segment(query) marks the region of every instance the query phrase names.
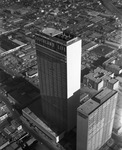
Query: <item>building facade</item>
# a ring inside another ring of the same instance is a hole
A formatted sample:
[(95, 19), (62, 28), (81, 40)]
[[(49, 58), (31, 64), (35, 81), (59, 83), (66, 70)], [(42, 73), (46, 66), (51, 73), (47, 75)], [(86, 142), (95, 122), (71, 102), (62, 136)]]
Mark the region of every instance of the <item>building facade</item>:
[(107, 88), (105, 88), (96, 95), (91, 99), (90, 99), (85, 103), (78, 107), (77, 112), (77, 150), (97, 150), (99, 149), (110, 139), (112, 131), (114, 119), (116, 105), (117, 101), (117, 97), (118, 95), (117, 91), (112, 90)]
[(55, 126), (61, 131), (63, 131), (67, 129), (68, 123), (67, 123), (70, 118), (68, 115), (69, 113), (71, 116), (71, 113), (67, 111), (72, 109), (70, 108), (73, 106), (74, 100), (69, 100), (73, 95), (76, 91), (80, 89), (80, 85), (81, 65), (81, 39), (70, 34), (65, 32), (60, 31), (50, 28), (46, 28), (41, 32), (36, 33), (36, 50), (37, 54), (38, 70), (40, 86), (40, 91), (42, 99), (41, 100), (42, 108), (40, 108), (45, 119), (48, 120), (51, 126)]

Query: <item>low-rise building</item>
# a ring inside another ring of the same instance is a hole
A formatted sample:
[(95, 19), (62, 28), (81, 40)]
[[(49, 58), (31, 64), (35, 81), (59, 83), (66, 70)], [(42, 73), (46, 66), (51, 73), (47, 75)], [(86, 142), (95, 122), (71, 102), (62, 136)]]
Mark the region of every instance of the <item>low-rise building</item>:
[(97, 68), (92, 72), (91, 72), (83, 77), (83, 83), (92, 88), (99, 91), (100, 90), (105, 87), (107, 87), (111, 89), (117, 89), (119, 85), (119, 81), (118, 80), (114, 78), (114, 74), (111, 72), (109, 72), (105, 70), (98, 67), (99, 68)]
[(7, 146), (7, 144), (8, 146), (10, 142), (1, 134), (0, 135), (0, 150), (1, 150)]
[(118, 75), (122, 73), (122, 68), (115, 64), (109, 64), (105, 66), (105, 69), (108, 71), (110, 71), (117, 75)]

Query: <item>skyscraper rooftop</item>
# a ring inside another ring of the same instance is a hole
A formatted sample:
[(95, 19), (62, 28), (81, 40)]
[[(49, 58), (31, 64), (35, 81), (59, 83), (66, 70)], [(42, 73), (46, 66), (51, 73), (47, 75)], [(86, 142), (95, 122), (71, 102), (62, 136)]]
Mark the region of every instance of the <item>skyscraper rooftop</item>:
[(45, 28), (41, 31), (45, 34), (53, 37), (55, 36), (62, 33), (62, 31), (57, 30), (53, 28)]
[[(37, 31), (36, 36), (40, 38), (40, 37), (46, 40), (50, 40), (50, 41), (63, 45), (67, 46), (65, 45), (71, 45), (69, 44), (76, 43), (74, 42), (81, 39), (78, 37), (73, 34), (72, 34), (65, 30), (63, 31), (57, 30), (53, 28), (45, 28), (41, 31)], [(49, 43), (45, 42), (43, 43), (47, 44)]]
[(94, 101), (95, 100), (90, 99), (89, 100), (79, 107), (78, 106), (78, 111), (87, 116), (94, 110), (99, 106), (99, 103)]

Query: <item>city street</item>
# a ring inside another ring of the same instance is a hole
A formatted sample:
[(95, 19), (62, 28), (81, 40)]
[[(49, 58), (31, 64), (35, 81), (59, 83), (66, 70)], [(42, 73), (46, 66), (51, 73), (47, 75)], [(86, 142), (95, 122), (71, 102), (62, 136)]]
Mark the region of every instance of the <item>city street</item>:
[(8, 101), (9, 100), (0, 94), (0, 99), (2, 99), (4, 101), (11, 112), (12, 113), (12, 117), (17, 120), (20, 124), (22, 124), (23, 127), (25, 131), (29, 132), (30, 134), (36, 138), (39, 142), (36, 144), (35, 149), (36, 150), (52, 150), (50, 149), (43, 144), (41, 138), (30, 128), (28, 128), (28, 126), (22, 123), (21, 119), (20, 121), (20, 116), (18, 112), (14, 109), (12, 107)]

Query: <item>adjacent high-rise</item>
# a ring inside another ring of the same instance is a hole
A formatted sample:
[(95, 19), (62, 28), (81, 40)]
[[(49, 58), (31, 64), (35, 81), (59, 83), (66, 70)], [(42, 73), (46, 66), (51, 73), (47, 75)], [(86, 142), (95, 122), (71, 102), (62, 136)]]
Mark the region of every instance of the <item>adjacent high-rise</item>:
[[(59, 31), (52, 28), (46, 28), (41, 32), (36, 33), (36, 50), (37, 54), (38, 70), (40, 86), (40, 91), (42, 99), (41, 100), (42, 108), (39, 109), (42, 110), (42, 113), (46, 120), (48, 120), (51, 126), (55, 126), (61, 131), (67, 130), (68, 126), (72, 126), (74, 123), (72, 112), (76, 111), (77, 107), (76, 104), (78, 100), (72, 98), (74, 93), (78, 91), (80, 88), (81, 65), (81, 39), (65, 31)], [(73, 122), (68, 125), (68, 121)], [(73, 108), (75, 111), (72, 111)], [(76, 108), (73, 107), (75, 106)]]
[(98, 150), (109, 140), (111, 136), (114, 118), (116, 105), (117, 99), (117, 95), (118, 95), (117, 91), (106, 88), (105, 88), (96, 95), (91, 99), (90, 99), (86, 102), (80, 106), (78, 107), (77, 112), (77, 150)]

